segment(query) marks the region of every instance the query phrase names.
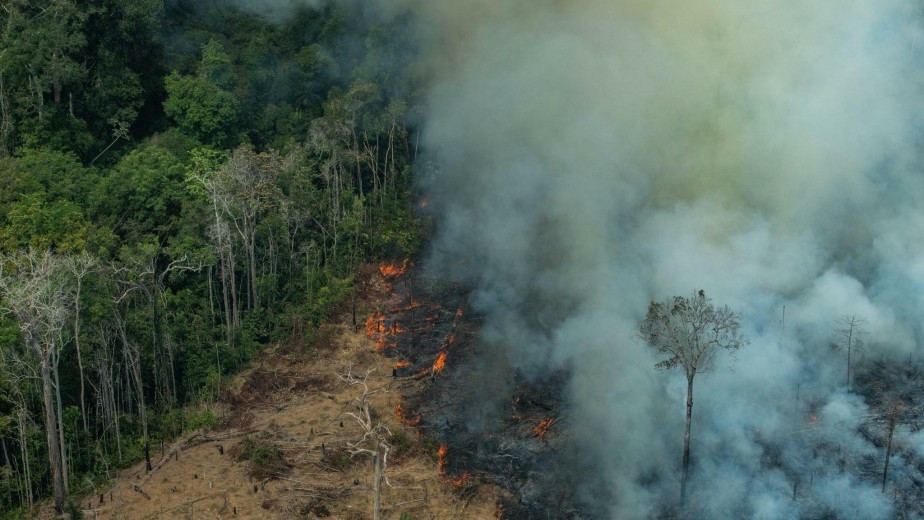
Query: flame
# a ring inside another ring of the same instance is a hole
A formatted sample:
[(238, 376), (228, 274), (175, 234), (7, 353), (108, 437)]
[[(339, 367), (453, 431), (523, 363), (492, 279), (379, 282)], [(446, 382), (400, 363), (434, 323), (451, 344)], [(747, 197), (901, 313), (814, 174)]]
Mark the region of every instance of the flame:
[(449, 479), (450, 482), (456, 486), (463, 486), (469, 479), (470, 478), (468, 472), (463, 472), (463, 473), (459, 478), (453, 479)]
[(406, 258), (399, 266), (396, 261), (389, 263), (380, 264), (379, 271), (382, 276), (388, 278), (395, 278), (404, 274), (408, 265), (408, 261)]
[(410, 426), (417, 426), (421, 421), (420, 415), (412, 413), (407, 412), (403, 407), (402, 403), (397, 403), (394, 409), (394, 413), (397, 417)]
[(368, 317), (365, 323), (365, 331), (368, 338), (375, 342), (377, 350), (381, 351), (396, 345), (390, 336), (405, 333), (409, 330), (396, 321), (391, 324), (389, 328), (385, 326), (386, 315), (378, 310)]
[(390, 334), (394, 335), (406, 333), (408, 329), (402, 326), (399, 322), (396, 321), (392, 323)]
[(441, 443), (437, 452), (438, 457), (439, 473), (440, 477), (456, 486), (463, 486), (470, 478), (469, 472), (463, 472), (462, 475), (457, 478), (450, 478), (447, 474), (446, 467), (448, 460), (448, 445), (445, 443)]
[(467, 471), (462, 473), (458, 478), (451, 478), (446, 473), (446, 465), (449, 454), (449, 445), (448, 447), (445, 442), (440, 444), (440, 448), (436, 451), (437, 460), (436, 462), (440, 468), (440, 477), (444, 480), (456, 486), (463, 486), (471, 477)]
[(462, 308), (459, 308), (456, 313), (455, 315), (455, 319), (458, 320), (462, 318), (463, 316), (463, 312)]
[(433, 365), (433, 372), (438, 373), (442, 372), (445, 367), (447, 354), (445, 351), (441, 352), (439, 356)]
[(556, 420), (554, 418), (550, 418), (545, 420), (540, 421), (537, 426), (533, 428), (533, 436), (538, 437), (544, 437), (548, 431), (552, 426)]
[(394, 364), (394, 368), (398, 369), (399, 368), (403, 368), (411, 365), (411, 362), (407, 360), (403, 360)]
[(383, 313), (377, 310), (377, 311), (368, 317), (365, 323), (366, 336), (373, 340), (376, 340), (380, 334), (384, 332), (384, 321), (385, 317)]
[(422, 306), (422, 303), (418, 301), (411, 301), (407, 306), (399, 308), (391, 309), (389, 312), (394, 314), (399, 313), (407, 312), (414, 309)]
[(441, 443), (439, 447), (437, 452), (438, 458), (438, 463), (440, 470), (440, 475), (443, 476), (445, 475), (445, 467), (447, 463), (448, 447), (447, 443)]

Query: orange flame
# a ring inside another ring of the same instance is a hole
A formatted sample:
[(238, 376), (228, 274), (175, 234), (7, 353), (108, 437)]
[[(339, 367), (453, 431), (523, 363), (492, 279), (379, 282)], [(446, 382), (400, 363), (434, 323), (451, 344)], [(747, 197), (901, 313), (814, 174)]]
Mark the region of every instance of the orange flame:
[(421, 417), (417, 414), (413, 414), (406, 411), (401, 403), (396, 403), (394, 410), (394, 414), (400, 419), (407, 424), (411, 426), (417, 426), (421, 421)]
[(448, 447), (447, 443), (441, 443), (439, 447), (437, 452), (438, 458), (438, 463), (440, 470), (440, 475), (445, 475), (445, 467), (447, 463)]
[(405, 307), (390, 309), (389, 312), (394, 314), (406, 312), (422, 306), (422, 303), (418, 301), (413, 301)]
[(394, 364), (394, 368), (403, 368), (411, 365), (411, 361), (404, 360), (398, 362)]
[(385, 263), (381, 264), (379, 268), (380, 274), (384, 277), (389, 278), (393, 278), (397, 277), (401, 275), (406, 271), (408, 265), (408, 261), (406, 258), (399, 266), (397, 262)]
[(437, 452), (438, 457), (439, 475), (445, 480), (456, 486), (463, 486), (470, 478), (469, 472), (463, 472), (463, 474), (457, 478), (450, 478), (447, 474), (446, 467), (448, 460), (448, 445), (445, 443), (441, 443)]
[(433, 372), (438, 373), (442, 372), (445, 367), (447, 354), (446, 352), (441, 352), (441, 353), (433, 365)]
[(368, 317), (365, 323), (366, 336), (375, 341), (379, 335), (384, 332), (384, 321), (385, 317), (382, 312), (377, 310), (377, 311)]
[(470, 478), (468, 472), (463, 472), (463, 474), (458, 478), (454, 479), (450, 479), (450, 482), (456, 486), (463, 486), (469, 479)]
[(539, 422), (537, 426), (533, 428), (533, 436), (538, 437), (544, 437), (548, 431), (552, 426), (556, 420), (554, 418), (550, 418)]

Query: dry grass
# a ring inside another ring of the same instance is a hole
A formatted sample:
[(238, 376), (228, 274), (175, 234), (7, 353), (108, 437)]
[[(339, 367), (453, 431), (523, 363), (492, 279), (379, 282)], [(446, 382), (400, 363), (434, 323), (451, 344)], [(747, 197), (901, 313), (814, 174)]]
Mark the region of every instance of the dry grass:
[[(375, 353), (373, 344), (352, 326), (351, 312), (345, 311), (338, 324), (327, 326), (313, 336), (316, 344), (310, 348), (278, 347), (264, 351), (251, 370), (241, 375), (223, 392), (223, 430), (206, 433), (209, 438), (231, 437), (194, 445), (179, 451), (178, 460), (170, 458), (152, 475), (146, 476), (142, 463), (122, 472), (100, 506), (98, 496), (83, 498), (86, 518), (131, 519), (303, 518), (368, 519), (372, 517), (372, 460), (366, 458), (350, 459), (344, 445), (361, 437), (359, 426), (345, 414), (355, 409), (355, 392), (335, 377), (351, 364), (355, 374), (374, 368), (369, 380), (372, 387), (388, 390), (371, 397), (372, 407), (394, 433), (395, 452), (388, 471), (390, 483), (383, 491), (384, 518), (399, 520), (404, 512), (414, 519), (494, 519), (499, 490), (490, 485), (460, 488), (440, 478), (431, 442), (392, 414), (411, 382), (391, 379), (391, 362)], [(374, 277), (361, 286), (365, 298), (357, 316), (362, 320), (380, 303), (385, 291)], [(144, 495), (132, 488), (141, 482)]]

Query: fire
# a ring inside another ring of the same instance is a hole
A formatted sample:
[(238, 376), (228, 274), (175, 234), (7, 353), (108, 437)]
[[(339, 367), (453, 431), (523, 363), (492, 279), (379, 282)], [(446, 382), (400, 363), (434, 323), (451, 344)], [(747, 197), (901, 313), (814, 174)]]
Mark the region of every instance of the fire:
[(385, 328), (384, 325), (385, 316), (382, 312), (377, 310), (377, 311), (369, 316), (366, 321), (365, 326), (366, 336), (375, 341), (379, 335), (383, 333)]
[(441, 443), (437, 452), (438, 457), (439, 475), (445, 480), (456, 486), (463, 486), (470, 478), (469, 472), (463, 472), (462, 475), (455, 479), (451, 478), (447, 475), (446, 467), (448, 460), (448, 445), (445, 443)]
[(404, 274), (408, 265), (408, 261), (406, 258), (399, 266), (397, 262), (385, 263), (381, 264), (379, 268), (380, 273), (383, 277), (390, 278), (395, 278)]
[(445, 367), (447, 354), (446, 352), (441, 352), (441, 353), (433, 365), (433, 372), (438, 373), (442, 372)]
[(399, 369), (397, 368), (402, 368), (407, 367), (411, 365), (411, 362), (406, 360), (402, 360), (394, 364), (394, 368)]
[(402, 334), (407, 332), (407, 329), (400, 324), (400, 323), (396, 321), (392, 324), (390, 334), (394, 335), (397, 334)]
[(417, 426), (421, 421), (421, 417), (417, 414), (410, 413), (406, 411), (401, 403), (397, 403), (394, 409), (394, 413), (396, 417), (400, 419), (407, 424), (411, 426)]
[(556, 420), (554, 418), (550, 418), (545, 420), (540, 421), (537, 426), (533, 428), (533, 436), (538, 437), (544, 437), (548, 431), (552, 426)]
[(401, 308), (392, 309), (388, 311), (394, 314), (406, 312), (422, 306), (422, 303), (418, 301), (413, 301), (408, 305)]
[(399, 322), (395, 321), (387, 328), (385, 324), (386, 315), (378, 310), (368, 317), (365, 323), (365, 330), (367, 337), (376, 343), (376, 349), (380, 351), (384, 350), (389, 347), (394, 346), (394, 343), (389, 336), (406, 333), (408, 329), (402, 326)]
[(453, 479), (449, 479), (450, 482), (456, 486), (463, 486), (469, 479), (470, 478), (468, 472), (463, 472), (463, 473), (459, 478)]
[(437, 452), (438, 458), (438, 463), (440, 470), (440, 475), (443, 476), (445, 475), (445, 467), (447, 463), (448, 447), (447, 443), (441, 443), (439, 447)]

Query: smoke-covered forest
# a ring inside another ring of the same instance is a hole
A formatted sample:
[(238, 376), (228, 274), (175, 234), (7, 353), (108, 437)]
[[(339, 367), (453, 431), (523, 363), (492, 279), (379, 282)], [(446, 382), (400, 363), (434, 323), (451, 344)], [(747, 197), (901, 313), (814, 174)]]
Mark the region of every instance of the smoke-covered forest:
[[(298, 511), (305, 518), (438, 518), (386, 494), (401, 446), (428, 453), (441, 482), (467, 503), (491, 493), (497, 519), (924, 519), (924, 325), (924, 173), (921, 152), (924, 124), (924, 9), (915, 0), (755, 0), (0, 0), (0, 512), (17, 519), (48, 507), (82, 517), (77, 500), (103, 489), (120, 469), (161, 464), (155, 452), (192, 431), (219, 431), (227, 426), (216, 412), (236, 380), (274, 345), (304, 346), (307, 363), (324, 358), (318, 338), (333, 323), (368, 334), (367, 350), (390, 364), (389, 391), (400, 397), (392, 415), (371, 397), (370, 370), (337, 373), (340, 383), (364, 389), (351, 412), (370, 442), (338, 446), (376, 468), (367, 514), (334, 510), (334, 487)], [(331, 439), (310, 446), (329, 463)], [(279, 467), (299, 466), (279, 449)], [(372, 270), (384, 295), (369, 290)]]

